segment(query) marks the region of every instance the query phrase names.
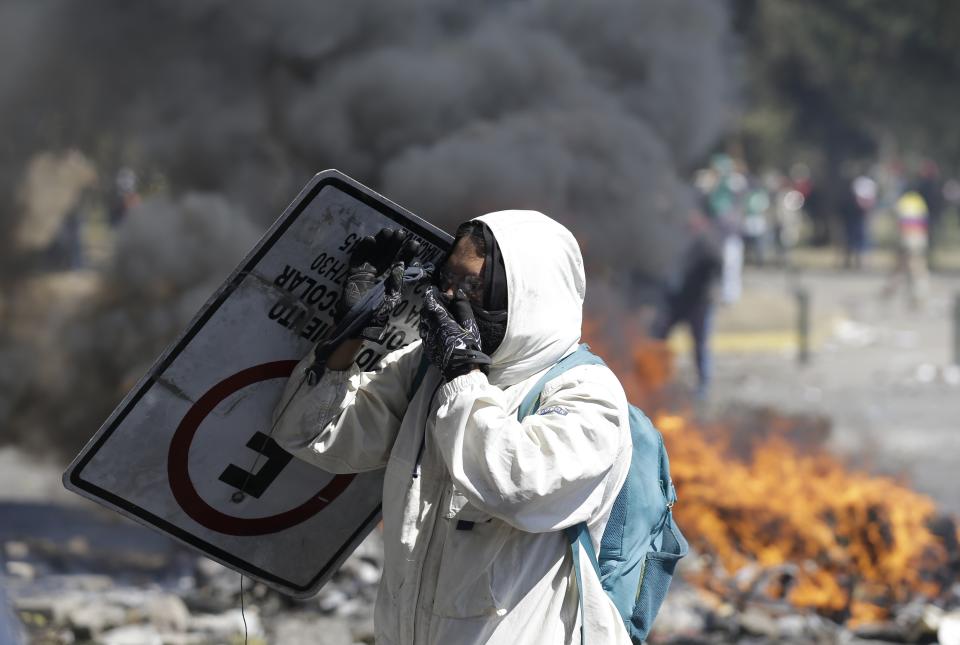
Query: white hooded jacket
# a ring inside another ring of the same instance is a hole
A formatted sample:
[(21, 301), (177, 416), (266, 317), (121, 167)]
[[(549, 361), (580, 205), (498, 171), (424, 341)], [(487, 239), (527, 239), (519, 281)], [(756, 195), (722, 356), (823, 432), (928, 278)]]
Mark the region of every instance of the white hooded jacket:
[[(315, 387), (301, 387), (277, 424), (273, 437), (289, 452), (334, 474), (386, 468), (383, 501), (384, 567), (375, 614), (377, 645), (462, 644), (510, 645), (580, 643), (579, 596), (563, 528), (586, 521), (597, 547), (611, 509), (629, 468), (631, 449), (626, 398), (620, 383), (606, 366), (576, 366), (544, 386), (540, 410), (518, 423), (516, 416), (521, 401), (542, 374), (579, 344), (585, 283), (582, 256), (569, 230), (539, 212), (518, 210), (493, 213), (478, 218), (490, 227), (503, 253), (508, 285), (508, 320), (504, 340), (493, 355), (489, 376), (476, 370), (444, 384), (438, 369), (431, 367), (413, 398), (407, 399), (422, 353), (420, 341), (387, 355), (375, 372), (328, 370)], [(584, 556), (585, 637), (590, 645), (631, 643), (620, 617)], [(282, 410), (310, 362), (309, 356), (296, 369), (276, 410)]]

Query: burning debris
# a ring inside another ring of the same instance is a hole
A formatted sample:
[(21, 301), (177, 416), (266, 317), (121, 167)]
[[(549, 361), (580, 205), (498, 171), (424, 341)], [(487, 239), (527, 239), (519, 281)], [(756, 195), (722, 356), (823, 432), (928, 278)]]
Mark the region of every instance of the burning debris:
[(782, 414), (770, 409), (737, 409), (714, 421), (705, 421), (692, 412), (674, 412), (684, 407), (664, 393), (671, 373), (667, 348), (650, 341), (635, 340), (633, 354), (601, 352), (606, 356), (629, 356), (620, 362), (611, 361), (632, 400), (645, 400), (671, 456), (671, 473), (680, 498), (673, 512), (696, 553), (684, 569), (683, 578), (697, 589), (680, 592), (673, 616), (657, 623), (661, 641), (682, 632), (718, 632), (720, 641), (745, 633), (781, 641), (800, 635), (818, 640), (849, 628), (862, 638), (923, 642), (936, 632), (947, 611), (960, 608), (960, 532), (954, 519), (938, 514), (934, 501), (892, 478), (851, 471), (822, 447), (830, 432), (827, 419)]
[[(636, 344), (634, 354), (606, 352), (595, 339), (592, 344), (620, 371), (631, 400), (644, 400), (669, 446), (672, 471), (681, 498), (673, 512), (695, 549), (680, 572), (650, 639), (652, 643), (754, 643), (929, 642), (938, 637), (947, 644), (960, 623), (960, 537), (953, 519), (938, 515), (931, 501), (892, 479), (851, 472), (822, 449), (830, 428), (824, 419), (780, 414), (770, 409), (738, 409), (711, 423), (676, 411), (665, 391), (672, 371), (666, 347), (648, 341)], [(46, 634), (53, 643), (92, 634), (104, 642), (129, 636), (187, 642), (236, 637), (241, 626), (239, 575), (162, 542), (164, 538), (140, 527), (111, 521), (109, 528), (90, 526), (91, 519), (50, 509), (56, 516), (43, 529), (0, 522), (3, 561), (15, 607), (33, 635)], [(350, 643), (372, 639), (372, 609), (383, 556), (376, 531), (316, 599), (296, 603), (257, 584), (247, 588), (245, 599), (251, 633), (265, 635), (272, 642), (294, 643), (321, 628), (335, 642)], [(102, 547), (99, 538), (77, 540), (76, 535), (98, 535), (137, 544)], [(618, 366), (615, 356), (630, 357)], [(145, 590), (143, 580), (154, 580)]]
[(957, 529), (948, 519), (937, 516), (933, 501), (888, 478), (847, 471), (839, 461), (817, 448), (806, 454), (777, 429), (758, 439), (745, 460), (731, 454), (729, 440), (719, 437), (717, 427), (699, 430), (681, 416), (662, 414), (656, 418), (674, 460), (673, 477), (683, 502), (675, 510), (679, 521), (701, 553), (705, 567), (694, 577), (703, 587), (724, 596), (761, 596), (785, 600), (797, 607), (808, 607), (838, 622), (860, 625), (886, 619), (898, 608), (919, 597), (932, 601), (940, 599), (958, 579)]
[[(654, 417), (670, 449), (672, 472), (681, 498), (673, 511), (694, 547), (656, 623), (651, 643), (755, 643), (932, 642), (939, 630), (945, 640), (960, 621), (960, 554), (957, 527), (951, 519), (938, 515), (931, 501), (892, 480), (848, 471), (819, 447), (826, 431), (823, 420), (780, 416), (770, 410), (741, 410), (709, 425), (679, 414), (662, 413)], [(106, 642), (137, 630), (149, 636), (193, 642), (239, 634), (239, 575), (164, 542), (165, 537), (111, 518), (108, 526), (74, 511), (65, 522), (62, 510), (36, 508), (33, 515), (60, 514), (43, 529), (9, 526), (2, 556), (16, 607), (33, 635), (47, 634), (52, 642), (69, 642), (69, 636), (98, 635)], [(372, 638), (372, 612), (383, 555), (375, 531), (313, 601), (292, 601), (259, 585), (247, 586), (245, 602), (253, 635), (265, 634), (271, 642), (296, 642), (321, 626), (345, 644)], [(99, 535), (114, 546), (103, 547), (98, 539), (79, 539), (77, 535)], [(754, 443), (743, 438), (752, 432), (758, 436)]]

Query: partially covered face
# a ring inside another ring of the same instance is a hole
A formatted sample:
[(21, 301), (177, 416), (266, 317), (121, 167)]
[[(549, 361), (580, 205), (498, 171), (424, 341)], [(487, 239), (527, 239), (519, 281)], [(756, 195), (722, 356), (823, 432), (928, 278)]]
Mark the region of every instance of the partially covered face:
[(480, 254), (474, 241), (468, 236), (464, 236), (458, 239), (444, 264), (439, 267), (435, 280), (438, 287), (448, 298), (452, 299), (458, 289), (463, 290), (474, 307), (482, 307), (484, 298), (484, 287), (482, 273), (485, 258)]

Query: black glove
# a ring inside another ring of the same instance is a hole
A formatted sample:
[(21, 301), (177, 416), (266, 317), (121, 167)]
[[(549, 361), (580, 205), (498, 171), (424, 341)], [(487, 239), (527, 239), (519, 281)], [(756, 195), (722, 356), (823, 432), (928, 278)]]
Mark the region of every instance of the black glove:
[(424, 350), (430, 361), (439, 368), (445, 380), (449, 381), (476, 368), (486, 371), (491, 361), (489, 357), (481, 352), (480, 335), (469, 300), (463, 290), (459, 289), (448, 310), (444, 303), (448, 299), (440, 293), (436, 286), (430, 286), (424, 294), (418, 333), (423, 340)]
[(391, 314), (400, 301), (402, 296), (403, 279), (406, 262), (399, 259), (388, 268), (384, 285), (384, 298), (380, 305), (373, 311), (367, 324), (360, 333), (361, 337), (367, 340), (379, 342), (383, 336)]
[(420, 249), (420, 243), (409, 237), (406, 231), (382, 228), (375, 237), (369, 236), (362, 239), (351, 254), (342, 293), (333, 313), (334, 322), (339, 323), (351, 308), (361, 301), (365, 293), (381, 279), (385, 278), (385, 301), (374, 311), (368, 324), (359, 335), (363, 338), (378, 341), (385, 329), (391, 312), (400, 301), (403, 274), (406, 264), (412, 261)]

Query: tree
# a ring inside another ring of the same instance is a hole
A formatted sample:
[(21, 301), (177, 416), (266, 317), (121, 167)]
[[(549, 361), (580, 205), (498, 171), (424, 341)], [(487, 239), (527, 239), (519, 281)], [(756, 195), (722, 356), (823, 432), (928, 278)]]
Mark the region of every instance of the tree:
[(902, 2), (894, 0), (734, 0), (734, 22), (743, 44), (742, 64), (745, 75), (745, 109), (738, 135), (751, 165), (784, 167), (800, 158), (808, 161), (820, 179), (828, 205), (836, 201), (845, 162), (870, 160), (887, 151), (906, 156), (927, 156), (955, 172), (960, 161), (960, 132), (953, 126), (960, 100), (960, 4), (949, 0)]

